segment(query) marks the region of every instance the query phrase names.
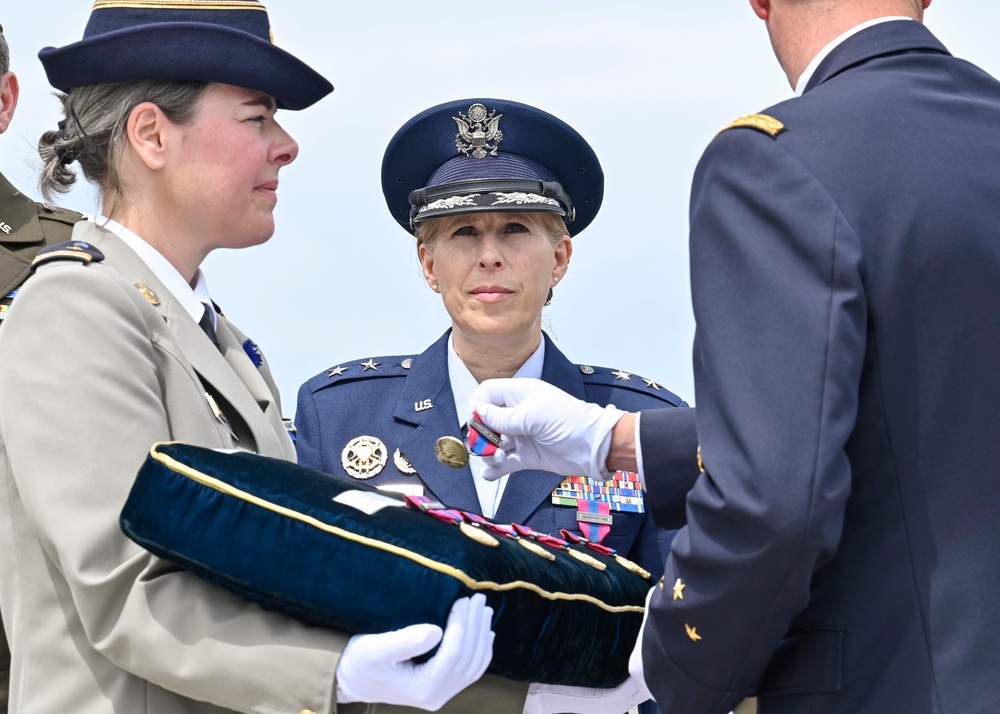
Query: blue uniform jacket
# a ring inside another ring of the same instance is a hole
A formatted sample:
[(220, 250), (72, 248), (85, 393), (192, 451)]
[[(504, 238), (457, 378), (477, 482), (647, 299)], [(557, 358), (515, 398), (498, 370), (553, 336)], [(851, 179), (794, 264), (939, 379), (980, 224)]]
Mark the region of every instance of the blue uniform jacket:
[[(482, 513), (469, 467), (457, 471), (442, 464), (435, 458), (434, 443), (443, 435), (461, 436), (447, 369), (448, 332), (417, 357), (375, 357), (367, 363), (378, 367), (364, 369), (363, 362), (343, 363), (347, 370), (338, 375), (325, 370), (301, 386), (296, 414), (298, 463), (340, 477), (348, 477), (341, 463), (341, 453), (350, 440), (365, 434), (382, 440), (390, 454), (398, 448), (415, 467), (416, 476), (406, 475), (395, 466), (391, 454), (384, 469), (367, 483), (380, 486), (421, 482), (425, 494), (451, 507)], [(613, 404), (626, 410), (669, 408), (687, 417), (673, 436), (673, 457), (664, 469), (676, 473), (677, 481), (689, 485), (694, 481), (696, 441), (693, 409), (672, 409), (686, 405), (681, 399), (659, 385), (630, 374), (628, 381), (612, 374), (610, 369), (581, 367), (568, 361), (547, 336), (542, 378), (574, 396), (601, 405)], [(541, 532), (558, 535), (560, 528), (579, 533), (575, 508), (551, 504), (551, 495), (564, 477), (553, 473), (523, 471), (511, 475), (494, 521), (525, 524)], [(656, 528), (648, 514), (612, 512), (613, 521), (610, 532), (602, 542), (656, 574), (661, 572), (672, 533)]]
[[(864, 29), (839, 45), (819, 66), (804, 95), (764, 111), (784, 126), (729, 128), (712, 141), (698, 166), (692, 189), (690, 242), (693, 302), (697, 323), (695, 354), (698, 432), (705, 471), (688, 496), (688, 525), (675, 537), (662, 588), (651, 601), (642, 650), (646, 679), (664, 712), (725, 713), (743, 696), (759, 691), (760, 714), (975, 714), (1000, 708), (1000, 531), (994, 522), (1000, 507), (1000, 83), (967, 62), (955, 58), (917, 21), (891, 21)], [(657, 498), (658, 414), (646, 413), (640, 426), (648, 499)]]

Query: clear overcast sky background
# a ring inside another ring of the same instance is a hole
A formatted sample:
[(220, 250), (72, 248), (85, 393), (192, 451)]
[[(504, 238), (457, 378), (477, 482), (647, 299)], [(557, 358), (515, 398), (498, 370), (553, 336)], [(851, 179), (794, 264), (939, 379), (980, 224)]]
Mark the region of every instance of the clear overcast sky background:
[[(760, 23), (745, 0), (511, 0), (501, 3), (463, 3), (434, 0), (372, 0), (359, 4), (330, 0), (265, 0), (277, 44), (305, 60), (334, 83), (335, 93), (303, 112), (282, 112), (279, 119), (300, 143), (299, 159), (281, 172), (276, 235), (263, 247), (213, 253), (204, 267), (213, 296), (229, 317), (263, 347), (277, 379), (287, 416), (292, 416), (298, 384), (325, 368), (354, 359), (420, 352), (450, 325), (447, 313), (420, 276), (413, 239), (388, 214), (380, 189), (380, 163), (388, 140), (407, 119), (433, 104), (464, 98), (499, 97), (535, 105), (565, 120), (587, 139), (600, 157), (606, 176), (605, 204), (595, 221), (576, 241), (570, 270), (546, 313), (546, 329), (571, 360), (621, 369), (652, 378), (694, 403), (691, 351), (694, 328), (688, 278), (687, 211), (691, 177), (702, 150), (717, 131), (738, 116), (760, 110), (792, 95)], [(43, 46), (61, 46), (80, 39), (92, 5), (88, 0), (4, 0), (0, 18), (12, 50), (12, 68), (21, 80), (21, 96), (13, 124), (0, 140), (0, 169), (19, 189), (37, 197), (37, 137), (59, 120), (58, 108), (36, 55)], [(934, 0), (926, 23), (953, 53), (1000, 75), (1000, 3), (995, 0)], [(84, 183), (59, 202), (86, 213), (98, 210), (95, 193)]]

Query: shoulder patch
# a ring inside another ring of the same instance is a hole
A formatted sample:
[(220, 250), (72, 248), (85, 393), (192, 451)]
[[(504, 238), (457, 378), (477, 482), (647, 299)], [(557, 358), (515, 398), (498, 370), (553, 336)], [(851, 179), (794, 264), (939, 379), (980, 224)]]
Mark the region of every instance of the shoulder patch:
[(66, 241), (53, 244), (39, 250), (32, 262), (30, 268), (32, 274), (40, 265), (61, 260), (68, 260), (80, 262), (84, 264), (103, 261), (104, 255), (99, 249), (88, 243), (81, 241)]
[(785, 130), (784, 124), (775, 118), (762, 114), (748, 114), (740, 117), (736, 119), (718, 133), (720, 134), (735, 128), (751, 128), (766, 134), (774, 138)]

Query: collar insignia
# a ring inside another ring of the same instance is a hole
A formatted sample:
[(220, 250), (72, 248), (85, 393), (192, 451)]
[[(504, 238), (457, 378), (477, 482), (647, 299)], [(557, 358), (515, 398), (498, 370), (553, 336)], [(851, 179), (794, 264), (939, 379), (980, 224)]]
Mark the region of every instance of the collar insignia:
[(496, 156), (498, 146), (503, 137), (502, 133), (499, 128), (499, 122), (503, 115), (488, 111), (483, 104), (478, 103), (471, 105), (467, 116), (460, 112), (458, 117), (452, 117), (457, 124), (456, 147), (459, 152), (477, 159), (482, 159), (489, 155)]

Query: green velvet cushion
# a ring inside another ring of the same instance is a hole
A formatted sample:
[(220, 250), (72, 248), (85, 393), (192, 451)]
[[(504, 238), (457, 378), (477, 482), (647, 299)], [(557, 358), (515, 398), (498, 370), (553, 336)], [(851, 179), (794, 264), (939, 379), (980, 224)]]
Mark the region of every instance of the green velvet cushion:
[(493, 609), (496, 638), (490, 672), (518, 680), (595, 687), (615, 686), (627, 677), (627, 661), (641, 624), (644, 600), (651, 583), (616, 560), (579, 544), (568, 546), (588, 558), (573, 557), (568, 549), (532, 543), (533, 549), (484, 527), (445, 522), (404, 504), (402, 498), (281, 461), (245, 452), (227, 453), (176, 443), (155, 445), (141, 469), (121, 516), (123, 532), (147, 549), (255, 602), (308, 622), (340, 628), (353, 633), (383, 632), (426, 621), (444, 626), (453, 601), (482, 591)]

